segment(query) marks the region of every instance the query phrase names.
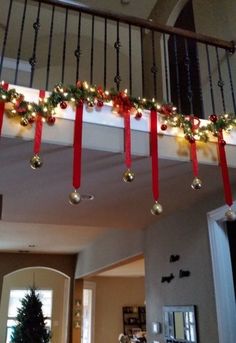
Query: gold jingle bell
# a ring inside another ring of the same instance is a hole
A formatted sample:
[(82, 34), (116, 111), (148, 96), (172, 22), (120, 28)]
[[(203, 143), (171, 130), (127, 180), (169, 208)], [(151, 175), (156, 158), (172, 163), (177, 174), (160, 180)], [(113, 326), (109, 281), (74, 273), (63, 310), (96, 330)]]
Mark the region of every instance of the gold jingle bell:
[(159, 215), (163, 212), (163, 208), (161, 204), (157, 201), (156, 201), (151, 209), (152, 216), (153, 215)]
[(76, 205), (80, 203), (81, 199), (81, 197), (78, 191), (76, 190), (75, 190), (69, 194), (69, 203), (72, 205)]
[(123, 177), (123, 181), (129, 183), (133, 181), (135, 177), (134, 171), (133, 173), (129, 168), (128, 170), (124, 172)]
[(28, 119), (24, 117), (22, 117), (20, 121), (20, 125), (24, 127), (26, 127), (29, 123)]
[(236, 219), (236, 213), (230, 208), (226, 211), (225, 216), (227, 221), (235, 221)]
[(197, 177), (195, 177), (192, 182), (191, 187), (192, 189), (197, 190), (201, 189), (202, 185), (202, 181)]
[(30, 163), (32, 169), (38, 169), (42, 167), (43, 163), (39, 155), (36, 154), (31, 158)]

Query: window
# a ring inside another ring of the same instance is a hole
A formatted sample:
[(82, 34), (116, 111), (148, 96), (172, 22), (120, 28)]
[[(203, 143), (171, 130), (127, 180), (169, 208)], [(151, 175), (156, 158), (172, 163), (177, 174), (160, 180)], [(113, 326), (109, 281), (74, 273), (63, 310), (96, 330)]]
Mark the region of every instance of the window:
[[(16, 318), (17, 314), (17, 309), (21, 307), (21, 299), (26, 295), (27, 291), (27, 290), (23, 289), (17, 290), (11, 290), (10, 293), (8, 310), (7, 327), (6, 343), (10, 343), (10, 339), (12, 332), (13, 327), (17, 324)], [(42, 308), (43, 314), (46, 319), (45, 321), (48, 328), (51, 329), (52, 304), (52, 290), (37, 290), (36, 292), (38, 293), (43, 305)]]
[(83, 296), (83, 317), (82, 338), (82, 343), (93, 343), (94, 326), (95, 296), (95, 284), (92, 282), (86, 282), (84, 283)]

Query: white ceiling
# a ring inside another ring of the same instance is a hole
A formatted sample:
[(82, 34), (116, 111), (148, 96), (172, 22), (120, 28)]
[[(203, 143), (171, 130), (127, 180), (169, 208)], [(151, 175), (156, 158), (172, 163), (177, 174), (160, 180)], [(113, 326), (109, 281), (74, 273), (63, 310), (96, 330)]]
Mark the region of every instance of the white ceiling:
[[(1, 138), (0, 147), (0, 192), (3, 196), (3, 207), (2, 220), (0, 224), (0, 251), (9, 251), (28, 250), (34, 252), (76, 253), (108, 230), (115, 229), (135, 230), (146, 227), (156, 222), (160, 218), (150, 215), (150, 209), (153, 203), (151, 184), (151, 170), (150, 157), (133, 157), (133, 169), (137, 175), (134, 182), (126, 185), (121, 179), (125, 169), (124, 162), (124, 156), (120, 154), (88, 150), (83, 150), (83, 166), (81, 194), (93, 194), (96, 198), (92, 201), (84, 201), (76, 206), (71, 206), (68, 202), (68, 195), (72, 190), (72, 148), (47, 144), (42, 144), (41, 156), (44, 160), (44, 166), (39, 170), (32, 170), (29, 165), (29, 160), (32, 155), (33, 143), (17, 139)], [(164, 208), (163, 217), (181, 210), (186, 210), (195, 205), (209, 194), (222, 193), (222, 201), (219, 206), (224, 203), (222, 185), (219, 169), (215, 166), (200, 165), (200, 176), (204, 181), (203, 190), (196, 192), (189, 187), (193, 177), (190, 163), (164, 160), (160, 160), (160, 200)], [(32, 248), (28, 245), (36, 245)]]

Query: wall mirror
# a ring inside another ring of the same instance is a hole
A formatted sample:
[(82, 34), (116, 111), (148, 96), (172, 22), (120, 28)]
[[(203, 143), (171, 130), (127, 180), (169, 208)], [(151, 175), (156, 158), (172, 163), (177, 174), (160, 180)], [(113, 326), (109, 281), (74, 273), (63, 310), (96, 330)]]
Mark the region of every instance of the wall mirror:
[(196, 317), (196, 306), (167, 306), (163, 307), (164, 317), (164, 335), (166, 343), (197, 343)]

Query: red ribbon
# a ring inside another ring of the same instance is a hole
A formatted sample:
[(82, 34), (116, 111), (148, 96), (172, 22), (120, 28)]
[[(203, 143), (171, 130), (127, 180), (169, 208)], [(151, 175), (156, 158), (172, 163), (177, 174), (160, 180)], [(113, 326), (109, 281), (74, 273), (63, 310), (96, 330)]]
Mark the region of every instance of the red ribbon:
[(192, 160), (193, 173), (195, 177), (197, 177), (199, 172), (198, 167), (197, 153), (196, 148), (196, 142), (191, 142), (190, 148), (191, 162)]
[(152, 168), (152, 187), (154, 200), (157, 201), (159, 197), (159, 182), (158, 161), (158, 149), (157, 120), (157, 111), (155, 110), (151, 110), (151, 114), (150, 116), (151, 120), (151, 124), (150, 145), (151, 150)]
[(220, 163), (223, 181), (224, 189), (225, 201), (228, 206), (232, 206), (233, 202), (232, 198), (232, 194), (229, 176), (227, 162), (225, 150), (225, 144), (223, 138), (223, 134), (222, 130), (220, 130), (218, 136), (218, 145), (219, 151)]
[[(34, 144), (34, 154), (38, 154), (40, 151), (42, 136), (42, 129), (43, 125), (42, 118), (39, 114), (37, 114), (36, 121), (35, 131)], [(39, 98), (42, 99), (46, 98), (45, 97), (45, 92), (44, 90), (40, 90), (39, 94)]]
[(80, 187), (81, 179), (81, 165), (82, 145), (82, 131), (83, 111), (83, 103), (81, 102), (82, 103), (79, 102), (76, 107), (76, 113), (74, 127), (74, 146), (73, 167), (73, 185), (76, 190)]
[[(1, 135), (3, 122), (3, 118), (5, 107), (5, 102), (1, 101), (0, 104), (0, 137)], [(4, 90), (8, 90), (9, 85), (8, 83), (4, 83), (2, 86), (2, 87)]]
[(125, 163), (127, 168), (130, 170), (132, 161), (131, 160), (131, 136), (130, 119), (130, 115), (129, 111), (125, 111), (124, 114), (124, 139), (125, 157)]

